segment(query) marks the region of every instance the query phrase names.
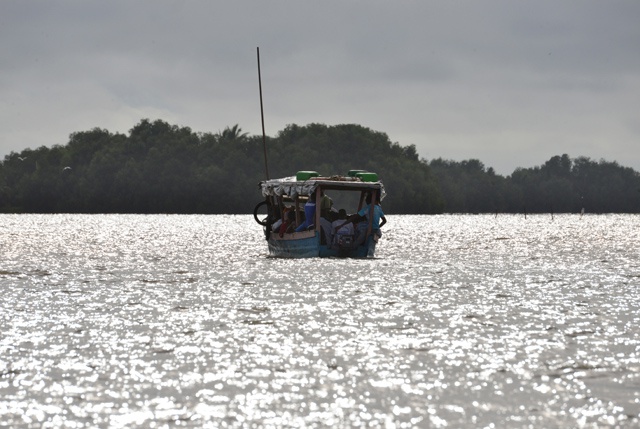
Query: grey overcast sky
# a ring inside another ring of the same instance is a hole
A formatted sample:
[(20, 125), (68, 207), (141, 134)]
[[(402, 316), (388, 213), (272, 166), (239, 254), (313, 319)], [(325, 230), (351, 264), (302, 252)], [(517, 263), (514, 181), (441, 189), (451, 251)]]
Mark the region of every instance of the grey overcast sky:
[(266, 132), (273, 137), (288, 124), (324, 123), (328, 125), (356, 123), (387, 134), (391, 140), (404, 146), (414, 144), (422, 158), (478, 159), (501, 174), (511, 174), (516, 167), (533, 167), (563, 153), (613, 161), (640, 171), (640, 0), (439, 0), (235, 0), (231, 1), (125, 0), (1, 0), (0, 5), (0, 160), (12, 151), (68, 143), (69, 134), (97, 127), (126, 134), (141, 118), (159, 119), (200, 132), (216, 132), (235, 124), (251, 134), (261, 134), (256, 48), (260, 46)]

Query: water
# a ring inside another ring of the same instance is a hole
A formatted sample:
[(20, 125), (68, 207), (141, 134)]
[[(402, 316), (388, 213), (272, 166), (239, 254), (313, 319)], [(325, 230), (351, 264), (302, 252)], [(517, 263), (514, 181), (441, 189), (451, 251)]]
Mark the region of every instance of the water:
[(129, 427), (381, 427), (388, 428), (497, 427), (637, 427), (640, 423), (640, 215), (475, 216), (390, 216), (374, 260), (307, 259), (288, 260), (268, 258), (265, 240), (250, 216), (0, 215), (0, 427), (34, 428)]

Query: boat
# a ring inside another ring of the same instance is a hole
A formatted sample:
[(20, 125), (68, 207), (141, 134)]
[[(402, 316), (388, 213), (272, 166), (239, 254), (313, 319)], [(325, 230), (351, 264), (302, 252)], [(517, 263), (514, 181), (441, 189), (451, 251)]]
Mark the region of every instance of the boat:
[[(374, 207), (382, 201), (386, 194), (383, 184), (375, 173), (362, 170), (351, 170), (345, 175), (323, 176), (314, 171), (298, 171), (295, 176), (262, 181), (259, 185), (264, 200), (258, 203), (254, 210), (254, 218), (263, 228), (270, 256), (291, 258), (330, 257), (373, 258), (375, 254), (376, 244), (380, 235), (379, 230), (373, 229), (374, 215)], [(369, 212), (366, 217), (357, 214), (369, 203)]]

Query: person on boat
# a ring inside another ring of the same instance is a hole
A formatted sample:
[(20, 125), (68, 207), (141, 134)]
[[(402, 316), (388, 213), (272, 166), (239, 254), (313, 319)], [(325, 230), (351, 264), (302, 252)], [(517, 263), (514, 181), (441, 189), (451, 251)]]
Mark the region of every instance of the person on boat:
[(340, 209), (338, 213), (338, 218), (332, 224), (332, 231), (334, 231), (332, 242), (334, 246), (339, 246), (348, 237), (352, 239), (355, 233), (354, 226), (352, 222), (346, 222), (347, 218), (347, 214), (345, 209)]
[(338, 219), (332, 223), (332, 227), (336, 234), (347, 235), (354, 235), (354, 227), (352, 222), (347, 222), (347, 215), (345, 209), (340, 209), (338, 213)]
[[(378, 199), (373, 209), (373, 213), (372, 232), (375, 242), (382, 236), (381, 227), (385, 225), (387, 221), (381, 206), (380, 204)], [(371, 211), (371, 203), (372, 199), (371, 194), (368, 194), (366, 198), (366, 204), (357, 214), (368, 222)]]
[(278, 232), (281, 239), (285, 233), (293, 232), (295, 225), (295, 212), (292, 210), (285, 210), (285, 220), (281, 225)]
[(332, 199), (323, 192), (325, 191), (321, 191), (321, 197), (320, 204), (321, 216), (325, 218), (326, 219), (331, 220), (331, 214), (333, 203)]
[(307, 201), (304, 207), (304, 211), (305, 219), (295, 230), (297, 232), (305, 231), (310, 227), (314, 225), (314, 222), (316, 206), (313, 196), (310, 196)]
[(278, 232), (286, 217), (287, 208), (286, 207), (283, 211), (282, 216), (279, 216), (277, 220), (271, 225), (272, 231), (273, 232), (277, 233)]
[[(378, 200), (375, 205), (373, 211), (373, 215), (372, 232), (379, 237), (383, 236), (380, 229), (387, 222), (386, 218)], [(358, 213), (359, 216), (368, 220), (371, 209), (371, 203), (372, 199), (371, 194), (368, 194), (366, 198), (366, 204)]]
[[(357, 241), (358, 245), (364, 242), (368, 226), (369, 216), (371, 212), (371, 203), (372, 199), (371, 194), (368, 194), (366, 198), (366, 204), (359, 212), (348, 217), (341, 225), (343, 225), (349, 222), (353, 222), (357, 223), (357, 233), (358, 237)], [(372, 233), (376, 242), (382, 235), (380, 228), (385, 225), (387, 221), (381, 206), (377, 202), (373, 209)]]
[(332, 199), (328, 196), (321, 189), (320, 206), (320, 224), (322, 232), (321, 239), (321, 244), (331, 244), (332, 240), (332, 222), (337, 216), (337, 212), (333, 207), (333, 203)]

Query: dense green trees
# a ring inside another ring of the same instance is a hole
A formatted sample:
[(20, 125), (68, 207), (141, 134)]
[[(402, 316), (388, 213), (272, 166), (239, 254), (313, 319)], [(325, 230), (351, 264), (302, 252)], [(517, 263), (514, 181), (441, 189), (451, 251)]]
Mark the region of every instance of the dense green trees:
[(428, 162), (430, 166), (445, 200), (445, 212), (455, 212), (468, 213), (485, 212), (576, 213), (584, 209), (588, 212), (640, 213), (640, 174), (630, 168), (622, 167), (615, 162), (601, 160), (597, 162), (585, 157), (570, 159), (567, 154), (560, 156), (554, 156), (542, 166), (530, 168), (518, 168), (508, 177), (496, 176), (492, 168), (486, 169), (480, 161), (476, 160), (457, 162), (438, 159)]
[[(237, 125), (217, 133), (194, 133), (187, 127), (179, 127), (160, 120), (152, 121), (145, 119), (133, 127), (127, 136), (97, 129), (72, 134), (67, 145), (9, 154), (0, 165), (0, 211), (8, 212), (153, 213), (249, 213), (261, 198), (257, 184), (265, 178), (262, 138), (245, 134)], [(363, 169), (379, 172), (389, 190), (389, 196), (385, 201), (385, 210), (398, 213), (434, 213), (442, 211), (443, 203), (427, 165), (419, 161), (414, 147), (403, 147), (389, 141), (387, 135), (356, 125), (327, 126), (315, 123), (302, 127), (292, 124), (267, 141), (271, 177), (291, 176), (298, 170), (314, 170), (327, 175), (345, 173), (351, 169)]]
[[(29, 149), (8, 155), (0, 165), (0, 212), (152, 213), (249, 213), (260, 198), (257, 183), (265, 178), (262, 137), (248, 135), (237, 125), (216, 133), (195, 133), (189, 128), (145, 119), (133, 127), (127, 135), (96, 129), (72, 134), (67, 145)], [(291, 125), (267, 140), (270, 173), (272, 178), (294, 175), (297, 170), (314, 170), (327, 175), (345, 173), (353, 168), (374, 171), (383, 179), (389, 195), (383, 204), (387, 213), (494, 212), (578, 212), (582, 207), (591, 212), (640, 212), (640, 176), (635, 170), (619, 166), (616, 162), (595, 161), (582, 157), (572, 160), (566, 155), (553, 157), (542, 166), (516, 170), (511, 176), (502, 177), (476, 159), (459, 162), (440, 159), (428, 161), (419, 159), (415, 146), (402, 146), (391, 142), (386, 134), (356, 125), (327, 126), (322, 124), (310, 124), (305, 126)]]

